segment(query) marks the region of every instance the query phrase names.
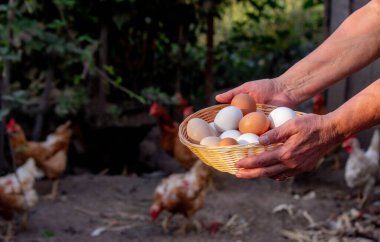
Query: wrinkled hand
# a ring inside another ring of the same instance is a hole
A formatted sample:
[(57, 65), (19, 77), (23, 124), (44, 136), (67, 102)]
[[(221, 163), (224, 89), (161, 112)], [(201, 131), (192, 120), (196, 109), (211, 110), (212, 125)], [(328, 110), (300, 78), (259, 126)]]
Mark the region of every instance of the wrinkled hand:
[(280, 106), (294, 107), (297, 104), (289, 94), (288, 94), (286, 89), (281, 83), (278, 79), (264, 79), (260, 80), (247, 82), (237, 87), (215, 97), (217, 101), (223, 103), (230, 103), (233, 97), (238, 94), (242, 93), (246, 93), (250, 95), (257, 103), (262, 103)]
[(260, 136), (260, 143), (264, 145), (272, 144), (284, 141), (283, 145), (272, 151), (266, 151), (258, 155), (250, 156), (241, 160), (236, 163), (236, 167), (239, 168), (236, 176), (240, 178), (247, 178), (270, 177), (278, 180), (282, 180), (299, 173), (312, 170), (322, 156), (328, 152), (330, 147), (341, 139), (336, 133), (334, 125), (329, 119), (328, 115), (305, 114), (306, 115), (290, 120), (281, 126), (271, 130)]

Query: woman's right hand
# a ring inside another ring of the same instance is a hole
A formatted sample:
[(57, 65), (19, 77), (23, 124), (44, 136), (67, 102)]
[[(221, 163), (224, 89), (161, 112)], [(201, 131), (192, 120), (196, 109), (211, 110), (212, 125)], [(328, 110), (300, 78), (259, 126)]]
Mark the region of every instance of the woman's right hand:
[(268, 104), (278, 106), (282, 106), (293, 107), (297, 105), (294, 99), (291, 97), (286, 88), (278, 79), (262, 79), (260, 80), (247, 82), (237, 87), (226, 92), (216, 96), (216, 100), (221, 103), (230, 103), (233, 97), (238, 94), (243, 93), (247, 93), (258, 103)]

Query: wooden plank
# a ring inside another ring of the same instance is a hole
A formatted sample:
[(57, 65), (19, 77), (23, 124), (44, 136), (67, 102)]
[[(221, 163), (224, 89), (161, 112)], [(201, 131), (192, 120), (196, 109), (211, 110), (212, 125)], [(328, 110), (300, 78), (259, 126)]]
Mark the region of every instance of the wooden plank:
[(370, 1), (368, 0), (353, 0), (353, 4), (352, 5), (353, 11), (355, 11), (360, 8), (362, 7)]
[(372, 75), (373, 78), (374, 76), (374, 81), (380, 78), (380, 59), (379, 59), (373, 63), (372, 66), (373, 66), (371, 75)]
[(347, 93), (346, 98), (348, 99), (352, 97), (358, 93), (378, 78), (372, 74), (374, 74), (375, 65), (373, 64), (372, 64), (354, 74), (350, 77), (347, 83)]
[[(349, 15), (351, 11), (351, 0), (332, 0), (329, 2), (330, 6), (330, 34), (336, 30), (339, 26)], [(345, 79), (340, 81), (332, 86), (327, 90), (327, 107), (328, 111), (334, 110), (344, 103), (346, 99), (346, 85), (347, 79)]]

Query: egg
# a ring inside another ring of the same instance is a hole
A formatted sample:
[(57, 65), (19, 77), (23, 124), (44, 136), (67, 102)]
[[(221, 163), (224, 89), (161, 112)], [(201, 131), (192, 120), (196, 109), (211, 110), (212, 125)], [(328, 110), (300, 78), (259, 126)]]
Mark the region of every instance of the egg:
[(259, 136), (255, 135), (257, 134), (249, 133), (244, 134), (240, 135), (237, 139), (238, 143), (243, 145), (248, 144), (259, 144)]
[(221, 139), (226, 138), (231, 138), (236, 139), (242, 134), (237, 130), (228, 130), (224, 132), (220, 135), (220, 137)]
[(244, 116), (243, 115), (242, 111), (238, 108), (234, 106), (227, 106), (219, 111), (216, 116), (214, 120), (215, 125), (216, 129), (220, 132), (225, 132), (223, 131), (237, 129), (239, 124), (240, 119)]
[(289, 120), (295, 118), (296, 116), (296, 112), (291, 109), (287, 107), (278, 107), (270, 112), (268, 116), (270, 123), (271, 128), (275, 128), (278, 127), (283, 124)]
[(213, 122), (209, 123), (209, 124), (211, 128), (214, 133), (214, 136), (220, 136), (221, 132), (218, 131), (216, 127), (214, 122)]
[(221, 139), (219, 137), (213, 136), (209, 136), (204, 138), (200, 141), (201, 146), (202, 145), (209, 146), (218, 146)]
[(256, 110), (256, 103), (253, 98), (252, 99), (250, 95), (243, 93), (242, 93), (235, 96), (234, 97), (231, 102), (231, 105), (234, 106), (238, 107), (243, 113), (243, 115), (246, 115), (248, 113), (257, 111)]
[(231, 138), (223, 138), (225, 139), (221, 139), (218, 145), (220, 146), (224, 146), (237, 145), (238, 143), (235, 139)]
[(257, 135), (260, 135), (264, 133), (268, 130), (270, 126), (270, 122), (269, 120), (263, 112), (253, 112), (246, 115), (240, 120), (239, 125), (239, 129), (241, 133), (253, 133)]
[(210, 127), (210, 125), (205, 121), (199, 118), (193, 118), (188, 122), (186, 131), (188, 136), (192, 142), (197, 143), (198, 143), (204, 138), (210, 136), (214, 136), (214, 134)]

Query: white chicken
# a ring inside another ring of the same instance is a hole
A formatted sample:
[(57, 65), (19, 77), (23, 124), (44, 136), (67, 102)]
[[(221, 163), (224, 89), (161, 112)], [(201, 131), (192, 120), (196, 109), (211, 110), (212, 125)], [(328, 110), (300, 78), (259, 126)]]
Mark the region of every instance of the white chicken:
[(198, 160), (189, 172), (178, 174), (173, 174), (161, 181), (161, 183), (157, 186), (155, 190), (153, 203), (150, 209), (150, 213), (153, 221), (156, 220), (160, 213), (165, 210), (169, 212), (169, 216), (165, 218), (162, 224), (165, 233), (168, 231), (169, 222), (173, 215), (178, 213), (185, 216), (186, 220), (177, 232), (185, 233), (189, 224), (195, 225), (198, 231), (201, 227), (197, 221), (192, 219), (193, 215), (200, 209), (203, 207), (208, 178), (210, 178), (210, 168), (205, 165), (199, 160)]
[(366, 152), (361, 149), (358, 139), (353, 137), (345, 141), (342, 145), (345, 150), (350, 154), (346, 163), (345, 170), (345, 180), (348, 187), (353, 188), (363, 188), (363, 194), (362, 198), (360, 202), (360, 206), (363, 206), (370, 194), (375, 183), (378, 178), (379, 170), (379, 151), (380, 147), (379, 140), (380, 139), (378, 130), (375, 131), (372, 137), (370, 145)]
[(24, 215), (22, 222), (22, 225), (25, 227), (27, 223), (27, 217), (29, 209), (33, 207), (38, 201), (38, 196), (34, 188), (35, 179), (41, 174), (36, 165), (34, 159), (29, 158), (25, 164), (17, 168), (16, 172), (2, 177), (0, 177), (0, 216), (8, 222), (8, 226), (6, 234), (4, 241), (9, 241), (13, 236), (12, 226), (13, 224), (13, 218), (16, 213), (23, 213)]

